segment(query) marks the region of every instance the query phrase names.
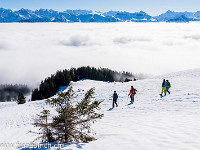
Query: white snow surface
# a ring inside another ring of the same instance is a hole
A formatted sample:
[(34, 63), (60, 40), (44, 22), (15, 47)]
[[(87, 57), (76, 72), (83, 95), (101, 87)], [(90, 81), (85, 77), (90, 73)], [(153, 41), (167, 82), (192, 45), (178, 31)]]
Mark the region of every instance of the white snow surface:
[[(200, 69), (192, 70), (173, 73), (149, 79), (125, 83), (113, 83), (89, 80), (74, 82), (72, 84), (74, 90), (78, 95), (77, 99), (74, 102), (80, 101), (86, 91), (95, 86), (95, 98), (102, 101), (100, 113), (104, 113), (104, 117), (93, 124), (92, 127), (96, 132), (95, 137), (98, 139), (89, 143), (71, 144), (63, 148), (73, 150), (79, 149), (88, 150), (149, 150), (200, 150), (200, 118), (199, 120), (200, 112)], [(15, 145), (8, 148), (0, 146), (0, 149), (16, 149), (17, 143), (31, 143), (38, 135), (28, 131), (38, 132), (38, 129), (32, 125), (37, 114), (45, 108), (50, 109), (53, 114), (56, 114), (52, 107), (47, 104), (42, 100), (28, 103), (21, 105), (11, 102), (0, 103), (0, 143), (14, 144)], [(162, 78), (165, 78), (169, 80), (172, 86), (170, 90), (171, 94), (161, 99), (159, 95), (161, 91)], [(136, 95), (134, 104), (128, 105), (130, 100), (128, 96), (131, 84), (138, 90)], [(119, 106), (109, 111), (112, 105), (112, 95), (114, 90), (116, 90), (119, 96), (118, 101)]]

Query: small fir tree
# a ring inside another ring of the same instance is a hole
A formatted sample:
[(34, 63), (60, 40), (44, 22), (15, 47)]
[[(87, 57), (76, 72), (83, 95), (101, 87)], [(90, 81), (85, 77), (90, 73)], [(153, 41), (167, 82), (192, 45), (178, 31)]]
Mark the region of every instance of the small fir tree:
[(51, 111), (47, 110), (44, 109), (41, 113), (40, 115), (37, 115), (38, 117), (35, 121), (34, 125), (37, 127), (40, 127), (40, 130), (42, 130), (42, 136), (39, 138), (42, 138), (42, 142), (54, 142), (55, 140), (52, 135), (51, 126), (50, 122), (49, 124), (48, 121), (48, 117), (50, 116), (50, 112)]
[(7, 101), (10, 102), (11, 100), (11, 96), (8, 95), (7, 97)]
[[(72, 100), (75, 98), (75, 94), (71, 86), (68, 91), (59, 93), (57, 98), (48, 99), (47, 102), (56, 107), (56, 112), (57, 110), (58, 115), (54, 117), (51, 124), (49, 124), (52, 130), (52, 136), (55, 140), (55, 141), (60, 143), (81, 142), (88, 142), (96, 139), (91, 135), (92, 131), (90, 127), (92, 122), (103, 117), (103, 114), (96, 113), (95, 111), (101, 108), (99, 106), (102, 101), (94, 100), (93, 101), (94, 88), (90, 89), (85, 95), (85, 96), (82, 101), (81, 101), (76, 104), (72, 105)], [(37, 124), (42, 128), (46, 128), (43, 124)], [(44, 133), (42, 135), (46, 136)]]
[(23, 93), (19, 92), (18, 97), (17, 104), (22, 104), (26, 103), (26, 97), (24, 97)]

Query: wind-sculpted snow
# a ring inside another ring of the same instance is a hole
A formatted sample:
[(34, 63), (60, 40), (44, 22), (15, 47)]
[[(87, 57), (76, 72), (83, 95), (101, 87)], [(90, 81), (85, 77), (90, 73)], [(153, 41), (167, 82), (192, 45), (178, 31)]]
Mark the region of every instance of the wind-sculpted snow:
[[(200, 95), (199, 91), (200, 77), (200, 73), (198, 69), (174, 73), (155, 78), (125, 83), (114, 83), (86, 80), (71, 83), (71, 85), (78, 96), (74, 101), (75, 103), (85, 96), (86, 91), (95, 86), (95, 98), (103, 101), (100, 112), (104, 113), (104, 117), (93, 124), (92, 128), (96, 131), (96, 135), (97, 140), (89, 143), (74, 143), (67, 145), (62, 149), (70, 149), (74, 150), (78, 149), (89, 150), (96, 150), (109, 149), (120, 150), (124, 149), (129, 150), (135, 149), (140, 150), (147, 150), (151, 149), (158, 150), (181, 150), (185, 149), (198, 150), (200, 146), (198, 139), (200, 138), (200, 120), (198, 119), (200, 114)], [(42, 100), (41, 101), (29, 102), (23, 105), (18, 105), (12, 102), (0, 103), (0, 128), (1, 132), (0, 137), (0, 141), (4, 143), (24, 143), (27, 145), (31, 143), (38, 135), (28, 132), (29, 130), (37, 132), (39, 128), (34, 128), (32, 124), (37, 113), (39, 113), (43, 108), (51, 109), (51, 112), (54, 116), (55, 112), (54, 110)], [(170, 89), (171, 94), (161, 99), (159, 95), (161, 91), (162, 78), (170, 79), (169, 80), (172, 86)], [(128, 106), (130, 99), (128, 96), (129, 91), (132, 84), (138, 91), (136, 95), (134, 104)], [(119, 107), (112, 109), (110, 109), (112, 105), (112, 95), (114, 90), (116, 90), (119, 96), (118, 101)], [(197, 75), (195, 79), (193, 79), (193, 75)]]

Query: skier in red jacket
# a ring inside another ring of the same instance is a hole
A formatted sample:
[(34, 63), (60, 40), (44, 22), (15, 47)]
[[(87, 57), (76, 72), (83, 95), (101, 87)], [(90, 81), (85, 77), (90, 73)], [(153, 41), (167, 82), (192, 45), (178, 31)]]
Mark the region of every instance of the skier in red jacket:
[(134, 95), (136, 94), (137, 90), (132, 86), (131, 85), (131, 89), (129, 94), (131, 99), (131, 101), (129, 102), (133, 103), (134, 101)]

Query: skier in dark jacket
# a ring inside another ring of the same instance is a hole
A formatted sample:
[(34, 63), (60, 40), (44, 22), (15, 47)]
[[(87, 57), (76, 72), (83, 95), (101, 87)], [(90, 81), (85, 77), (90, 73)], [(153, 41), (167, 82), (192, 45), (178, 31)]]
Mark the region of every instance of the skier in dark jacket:
[(115, 104), (117, 108), (118, 106), (117, 101), (118, 97), (118, 93), (117, 95), (116, 91), (114, 91), (113, 98), (113, 107), (114, 109), (114, 104)]
[(170, 93), (169, 88), (171, 88), (171, 84), (170, 84), (169, 80), (166, 80), (167, 83), (166, 92), (168, 92), (169, 95)]
[(129, 102), (133, 103), (134, 101), (134, 95), (136, 94), (137, 90), (132, 86), (131, 85), (131, 89), (129, 94), (131, 99), (131, 101)]

